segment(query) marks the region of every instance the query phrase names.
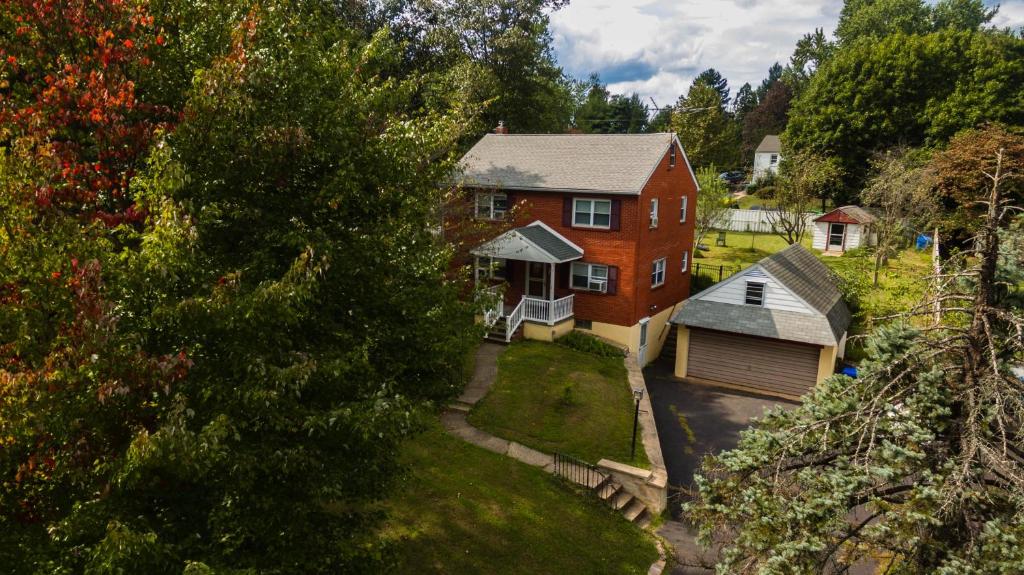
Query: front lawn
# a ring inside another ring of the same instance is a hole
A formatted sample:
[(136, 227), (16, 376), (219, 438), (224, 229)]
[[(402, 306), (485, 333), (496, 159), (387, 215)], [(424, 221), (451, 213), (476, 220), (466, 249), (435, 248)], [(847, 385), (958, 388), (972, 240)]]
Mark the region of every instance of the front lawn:
[(565, 453), (593, 463), (605, 458), (641, 467), (649, 467), (641, 440), (637, 438), (636, 459), (630, 460), (630, 448), (634, 411), (634, 405), (622, 357), (600, 357), (551, 343), (525, 341), (511, 346), (499, 359), (497, 380), (490, 392), (470, 414), (469, 421), (475, 426), (503, 438), (515, 441), (547, 453)]
[(567, 573), (644, 574), (658, 555), (652, 539), (596, 499), (579, 495), (543, 471), (471, 445), (448, 435), (437, 424), (405, 446), (401, 460), (411, 471), (400, 482), (386, 506), (390, 517), (381, 536), (394, 545), (399, 563), (396, 573), (509, 575), (523, 573), (551, 574)]

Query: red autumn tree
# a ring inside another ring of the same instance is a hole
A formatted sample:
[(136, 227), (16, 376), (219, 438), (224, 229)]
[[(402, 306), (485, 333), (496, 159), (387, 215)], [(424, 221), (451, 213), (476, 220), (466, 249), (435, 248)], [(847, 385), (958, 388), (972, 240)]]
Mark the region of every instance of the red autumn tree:
[(138, 77), (151, 65), (154, 54), (167, 40), (142, 2), (129, 0), (6, 0), (0, 13), (0, 144), (32, 156), (45, 174), (35, 193), (37, 205), (98, 217), (109, 225), (138, 218), (126, 192), (137, 165), (159, 129), (170, 126), (175, 116), (168, 108), (148, 104), (146, 96), (137, 91)]

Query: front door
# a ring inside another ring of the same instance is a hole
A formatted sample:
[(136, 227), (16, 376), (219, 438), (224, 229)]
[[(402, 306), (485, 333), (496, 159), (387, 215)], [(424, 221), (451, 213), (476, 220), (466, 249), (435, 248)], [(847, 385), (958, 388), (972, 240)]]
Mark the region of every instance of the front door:
[(638, 363), (641, 368), (645, 365), (646, 355), (648, 344), (648, 330), (649, 318), (640, 319), (640, 339), (638, 353)]
[(839, 223), (829, 223), (828, 251), (844, 251), (844, 244), (846, 225)]
[(536, 262), (527, 262), (527, 279), (526, 294), (529, 296), (547, 299), (548, 287), (548, 265)]

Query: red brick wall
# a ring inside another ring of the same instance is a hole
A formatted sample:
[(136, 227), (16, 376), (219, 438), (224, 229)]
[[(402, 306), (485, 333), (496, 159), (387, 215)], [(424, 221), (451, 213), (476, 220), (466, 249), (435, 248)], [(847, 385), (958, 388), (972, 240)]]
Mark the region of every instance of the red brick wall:
[[(569, 264), (559, 265), (556, 280), (556, 298), (575, 293), (575, 318), (626, 326), (635, 325), (641, 318), (653, 315), (689, 297), (690, 274), (680, 272), (683, 251), (692, 251), (693, 235), (693, 215), (696, 205), (696, 186), (680, 152), (675, 167), (669, 167), (668, 152), (661, 163), (652, 175), (640, 196), (599, 194), (593, 195), (558, 192), (531, 192), (511, 190), (507, 192), (517, 207), (515, 226), (522, 226), (540, 220), (582, 248), (585, 254), (582, 261), (619, 267), (617, 291), (615, 295), (602, 294), (568, 289)], [(621, 199), (620, 229), (616, 231), (573, 228), (562, 225), (563, 200), (567, 197), (613, 199)], [(662, 287), (651, 289), (651, 268), (653, 259), (666, 256), (666, 281)], [(511, 299), (517, 299), (525, 287), (525, 265), (521, 262), (510, 262), (514, 266)], [(649, 229), (649, 199), (659, 198), (659, 225), (657, 229)], [(689, 197), (687, 221), (682, 224), (679, 220), (681, 198), (684, 194)]]
[[(696, 208), (696, 183), (679, 153), (675, 167), (670, 167), (668, 153), (653, 174), (641, 194), (642, 216), (639, 223), (637, 260), (637, 293), (635, 315), (636, 321), (647, 316), (652, 316), (676, 304), (689, 296), (691, 261), (685, 274), (680, 270), (683, 251), (692, 252), (694, 232), (693, 215)], [(657, 288), (651, 288), (651, 273), (654, 260), (666, 257), (666, 272), (665, 283)], [(659, 200), (659, 226), (651, 229), (649, 214), (650, 202), (654, 197)], [(680, 210), (684, 194), (688, 199), (686, 222), (680, 223)]]

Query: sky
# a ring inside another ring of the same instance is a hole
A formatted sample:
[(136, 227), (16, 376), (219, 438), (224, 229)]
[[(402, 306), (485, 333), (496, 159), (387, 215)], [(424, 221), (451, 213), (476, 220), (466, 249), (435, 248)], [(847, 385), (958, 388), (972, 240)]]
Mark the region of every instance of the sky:
[[(687, 90), (695, 75), (713, 66), (726, 78), (734, 92), (746, 81), (756, 88), (767, 74), (768, 69), (775, 61), (785, 65), (798, 39), (816, 28), (823, 28), (829, 36), (835, 28), (843, 2), (838, 0), (572, 0), (568, 6), (552, 14), (551, 21), (555, 52), (561, 66), (572, 76), (582, 79), (597, 71), (612, 93), (638, 93), (650, 104), (650, 96), (661, 106), (670, 105)], [(993, 24), (999, 26), (1024, 27), (1024, 0), (1003, 1)]]

